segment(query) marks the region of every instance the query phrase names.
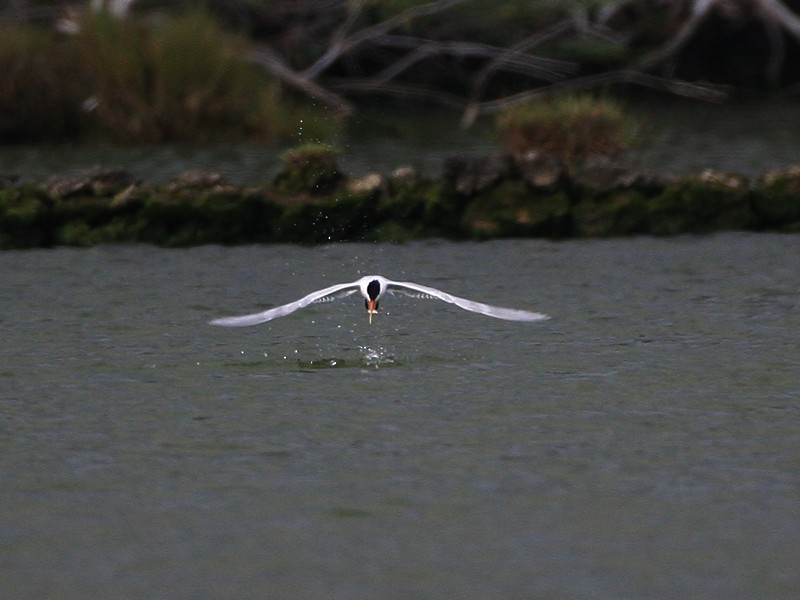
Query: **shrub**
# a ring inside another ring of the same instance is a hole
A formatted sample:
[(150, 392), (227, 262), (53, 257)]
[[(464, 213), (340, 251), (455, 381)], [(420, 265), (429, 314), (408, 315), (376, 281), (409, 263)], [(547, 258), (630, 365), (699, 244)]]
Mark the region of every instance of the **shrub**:
[(597, 98), (590, 95), (569, 95), (543, 99), (539, 99), (502, 111), (497, 120), (497, 131), (504, 146), (517, 158), (531, 152), (541, 152), (557, 156), (566, 164), (571, 164), (583, 157), (594, 155), (616, 156), (623, 152), (633, 141), (638, 127), (631, 116), (626, 114), (619, 103), (607, 98)]
[(274, 180), (274, 187), (281, 192), (293, 194), (307, 192), (318, 194), (324, 194), (332, 190), (342, 177), (338, 169), (337, 157), (339, 153), (337, 149), (329, 145), (317, 143), (309, 143), (286, 150), (282, 155), (283, 167)]

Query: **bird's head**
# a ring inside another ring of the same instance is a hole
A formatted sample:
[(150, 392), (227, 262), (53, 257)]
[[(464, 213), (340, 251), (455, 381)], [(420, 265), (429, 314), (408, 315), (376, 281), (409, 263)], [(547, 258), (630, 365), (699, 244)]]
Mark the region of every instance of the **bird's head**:
[(368, 312), (370, 325), (372, 321), (372, 316), (378, 312), (379, 299), (382, 294), (381, 284), (379, 280), (373, 279), (366, 285), (365, 306)]

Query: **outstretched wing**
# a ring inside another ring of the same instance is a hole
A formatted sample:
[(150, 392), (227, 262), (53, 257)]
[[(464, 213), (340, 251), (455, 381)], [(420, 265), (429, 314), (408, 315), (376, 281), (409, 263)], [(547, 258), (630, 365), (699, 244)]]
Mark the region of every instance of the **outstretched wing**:
[(358, 282), (334, 285), (311, 293), (296, 301), (257, 313), (241, 316), (221, 318), (210, 321), (211, 325), (228, 326), (235, 327), (257, 325), (281, 317), (285, 316), (316, 302), (330, 300), (335, 298), (347, 296), (354, 293), (358, 290)]
[(477, 302), (456, 296), (434, 288), (410, 282), (387, 281), (389, 291), (398, 291), (415, 297), (434, 298), (453, 304), (463, 309), (500, 319), (516, 321), (537, 321), (549, 319), (548, 315), (536, 312), (494, 306)]

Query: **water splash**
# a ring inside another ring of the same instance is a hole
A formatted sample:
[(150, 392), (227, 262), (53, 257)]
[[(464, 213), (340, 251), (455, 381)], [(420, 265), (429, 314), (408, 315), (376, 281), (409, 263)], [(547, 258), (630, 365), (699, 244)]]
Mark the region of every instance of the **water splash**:
[(363, 368), (372, 368), (376, 369), (391, 366), (398, 366), (399, 362), (396, 357), (382, 348), (377, 349), (365, 346), (359, 346), (357, 350), (358, 356), (347, 355), (331, 356), (324, 356), (310, 359), (296, 358), (297, 366), (302, 369)]
[(366, 346), (358, 346), (361, 352), (363, 365), (376, 368), (378, 367), (392, 365), (396, 364), (396, 360), (394, 356), (390, 354), (383, 348), (373, 348)]

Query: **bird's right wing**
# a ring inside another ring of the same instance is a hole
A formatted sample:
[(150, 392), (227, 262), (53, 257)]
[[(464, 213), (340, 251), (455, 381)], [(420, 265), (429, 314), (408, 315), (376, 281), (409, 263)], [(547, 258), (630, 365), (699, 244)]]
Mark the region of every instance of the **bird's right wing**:
[(548, 315), (541, 313), (495, 306), (481, 303), (450, 294), (439, 289), (410, 282), (387, 281), (390, 291), (398, 291), (412, 296), (424, 298), (435, 298), (455, 305), (465, 310), (482, 314), (503, 320), (522, 321), (537, 321), (549, 319)]
[(353, 282), (334, 285), (311, 293), (296, 301), (257, 313), (247, 315), (221, 318), (210, 321), (212, 325), (236, 327), (257, 325), (277, 318), (285, 316), (316, 302), (331, 300), (337, 298), (347, 296), (354, 293), (358, 290), (358, 282)]

